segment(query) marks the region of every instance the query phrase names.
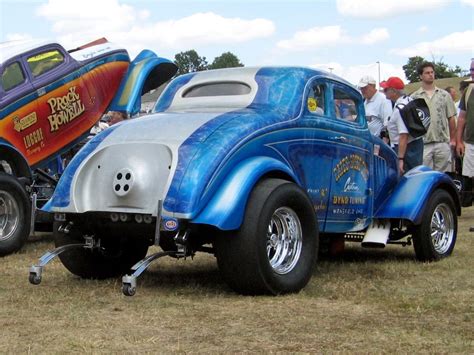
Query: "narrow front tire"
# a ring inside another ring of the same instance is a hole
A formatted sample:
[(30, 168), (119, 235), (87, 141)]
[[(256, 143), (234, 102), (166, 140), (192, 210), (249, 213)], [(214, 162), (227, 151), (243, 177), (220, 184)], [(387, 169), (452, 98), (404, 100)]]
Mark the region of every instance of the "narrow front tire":
[(448, 256), (452, 253), (456, 242), (457, 232), (457, 217), (455, 205), (452, 197), (447, 191), (439, 189), (434, 191), (427, 203), (422, 219), (421, 223), (416, 229), (413, 235), (413, 240), (416, 257), (419, 261), (435, 261)]

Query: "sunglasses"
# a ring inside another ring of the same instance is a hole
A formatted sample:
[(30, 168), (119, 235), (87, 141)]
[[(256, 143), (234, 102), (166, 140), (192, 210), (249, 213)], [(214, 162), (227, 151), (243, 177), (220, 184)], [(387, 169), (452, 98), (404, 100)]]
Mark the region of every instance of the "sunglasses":
[(473, 70), (474, 72), (474, 68), (470, 68), (471, 73)]

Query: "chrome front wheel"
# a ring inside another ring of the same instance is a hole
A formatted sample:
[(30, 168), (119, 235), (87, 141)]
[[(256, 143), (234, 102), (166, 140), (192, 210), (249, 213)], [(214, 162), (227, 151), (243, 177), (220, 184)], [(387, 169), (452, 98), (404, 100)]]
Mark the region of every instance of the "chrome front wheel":
[(438, 205), (433, 213), (431, 220), (431, 235), (433, 246), (436, 252), (440, 254), (446, 253), (449, 249), (452, 243), (454, 236), (454, 218), (452, 209), (445, 203), (441, 203), (443, 204)]
[(447, 191), (439, 189), (433, 192), (427, 203), (422, 217), (421, 224), (418, 226), (413, 234), (413, 242), (416, 256), (419, 261), (435, 261), (450, 255), (454, 249), (457, 233), (457, 217), (455, 205), (452, 197)]

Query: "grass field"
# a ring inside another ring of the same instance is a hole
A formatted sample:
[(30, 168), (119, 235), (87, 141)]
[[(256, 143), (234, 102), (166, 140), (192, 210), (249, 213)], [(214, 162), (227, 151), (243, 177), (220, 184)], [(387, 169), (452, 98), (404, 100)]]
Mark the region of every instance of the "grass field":
[(308, 286), (300, 294), (277, 297), (244, 297), (232, 293), (220, 278), (214, 258), (209, 255), (199, 255), (193, 260), (160, 259), (139, 280), (137, 293), (133, 298), (121, 295), (121, 280), (93, 281), (80, 279), (70, 274), (57, 259), (45, 269), (42, 285), (33, 286), (28, 283), (28, 268), (45, 252), (54, 246), (49, 236), (33, 238), (20, 253), (2, 258), (2, 282), (0, 286), (0, 340), (3, 353), (62, 353), (69, 352), (92, 353), (245, 352), (358, 353), (474, 353), (474, 235), (468, 228), (474, 224), (474, 207), (464, 209), (459, 225), (458, 241), (452, 256), (439, 262), (423, 264), (415, 261), (412, 247), (390, 246), (383, 250), (361, 249), (357, 244), (348, 244), (344, 255), (337, 259), (320, 261)]

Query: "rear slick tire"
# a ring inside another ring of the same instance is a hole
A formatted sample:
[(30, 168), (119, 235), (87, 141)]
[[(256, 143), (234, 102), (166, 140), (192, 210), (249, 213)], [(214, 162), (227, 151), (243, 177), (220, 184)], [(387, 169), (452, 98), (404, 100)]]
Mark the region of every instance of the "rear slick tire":
[(215, 245), (217, 261), (224, 278), (231, 288), (240, 294), (282, 294), (300, 291), (308, 282), (312, 275), (318, 252), (318, 226), (314, 210), (311, 202), (303, 190), (293, 183), (278, 179), (269, 179), (259, 182), (251, 193), (247, 205), (243, 222), (239, 230), (223, 233), (216, 238)]
[[(100, 239), (101, 245), (100, 249), (88, 249), (82, 248), (72, 249), (59, 254), (59, 258), (65, 267), (72, 273), (83, 278), (92, 279), (103, 279), (120, 276), (128, 272), (132, 266), (146, 256), (148, 249), (148, 241), (144, 239), (116, 236)], [(72, 244), (84, 243), (84, 239), (82, 234), (76, 225), (68, 234), (59, 232), (59, 222), (54, 222), (53, 231), (56, 247)]]
[(31, 204), (27, 192), (15, 177), (4, 173), (0, 173), (0, 256), (7, 255), (17, 251), (23, 246), (30, 234), (30, 222)]

